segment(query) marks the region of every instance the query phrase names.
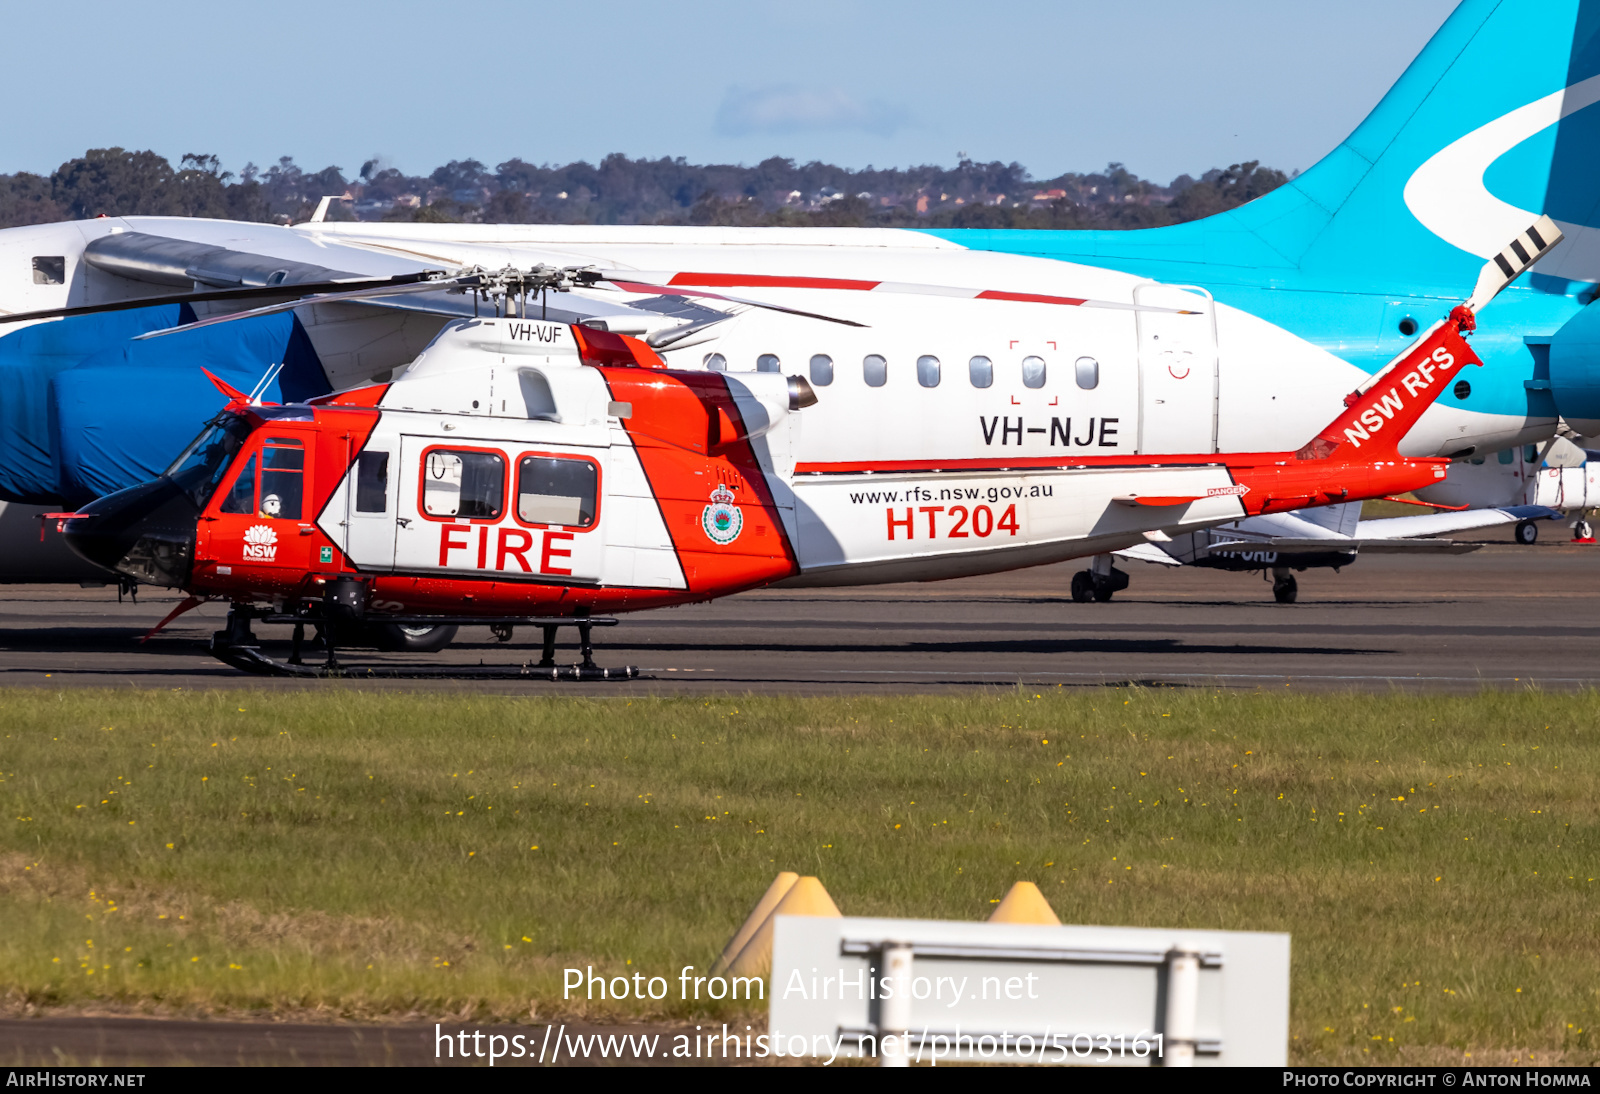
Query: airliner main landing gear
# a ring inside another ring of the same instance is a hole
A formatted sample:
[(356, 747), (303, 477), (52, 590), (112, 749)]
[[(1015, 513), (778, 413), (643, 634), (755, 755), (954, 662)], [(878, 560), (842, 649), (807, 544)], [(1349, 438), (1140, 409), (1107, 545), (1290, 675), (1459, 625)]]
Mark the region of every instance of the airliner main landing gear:
[(1296, 579), (1287, 567), (1276, 566), (1271, 568), (1270, 574), (1273, 585), (1273, 592), (1276, 602), (1283, 604), (1291, 604), (1296, 602), (1298, 589)]
[(1092, 556), (1090, 569), (1076, 573), (1071, 580), (1071, 594), (1074, 601), (1081, 603), (1093, 601), (1106, 602), (1111, 600), (1115, 592), (1125, 590), (1129, 584), (1128, 574), (1112, 566), (1112, 556), (1108, 554)]

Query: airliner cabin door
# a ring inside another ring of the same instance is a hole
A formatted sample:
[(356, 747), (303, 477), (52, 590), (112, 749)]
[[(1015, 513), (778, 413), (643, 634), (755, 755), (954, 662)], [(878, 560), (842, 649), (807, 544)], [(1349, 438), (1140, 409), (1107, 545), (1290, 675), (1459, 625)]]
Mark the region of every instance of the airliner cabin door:
[(1208, 453), (1216, 452), (1218, 383), (1218, 359), (1214, 302), (1205, 289), (1148, 282), (1134, 287), (1134, 303), (1150, 310), (1137, 310), (1141, 406), (1138, 450), (1142, 454)]

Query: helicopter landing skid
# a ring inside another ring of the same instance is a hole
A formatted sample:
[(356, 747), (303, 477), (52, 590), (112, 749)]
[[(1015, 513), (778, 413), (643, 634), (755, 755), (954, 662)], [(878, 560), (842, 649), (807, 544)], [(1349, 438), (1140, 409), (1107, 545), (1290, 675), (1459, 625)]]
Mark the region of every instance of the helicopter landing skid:
[[(640, 678), (640, 671), (634, 666), (611, 668), (595, 665), (590, 634), (593, 626), (615, 626), (618, 620), (607, 617), (536, 617), (496, 620), (497, 636), (517, 625), (540, 626), (543, 631), (543, 658), (518, 665), (437, 666), (361, 665), (340, 663), (333, 641), (334, 629), (321, 618), (252, 611), (236, 605), (230, 612), (225, 629), (214, 632), (209, 648), (213, 656), (229, 666), (256, 675), (301, 678), (482, 679), (529, 679), (559, 681), (608, 681)], [(292, 653), (287, 662), (276, 661), (264, 654), (250, 627), (251, 620), (295, 625)], [(555, 640), (559, 627), (574, 626), (579, 629), (581, 661), (564, 666), (555, 662)], [(321, 664), (305, 664), (300, 657), (306, 622), (318, 624), (328, 654)], [(486, 620), (466, 617), (381, 617), (383, 622), (425, 626), (483, 624)]]

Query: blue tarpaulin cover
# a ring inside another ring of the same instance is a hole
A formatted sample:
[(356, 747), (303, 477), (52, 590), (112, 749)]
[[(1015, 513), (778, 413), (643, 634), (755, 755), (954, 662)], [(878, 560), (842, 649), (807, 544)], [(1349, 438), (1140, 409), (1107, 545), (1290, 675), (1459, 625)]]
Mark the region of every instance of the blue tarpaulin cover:
[(170, 306), (71, 318), (31, 327), (0, 338), (0, 388), (9, 394), (0, 408), (0, 499), (76, 505), (158, 475), (227, 400), (200, 370), (207, 369), (237, 389), (250, 392), (278, 362), (285, 367), (260, 395), (265, 402), (300, 401), (330, 391), (311, 341), (292, 313), (252, 318), (143, 341), (130, 341), (135, 335), (193, 320), (187, 306)]
[(35, 325), (0, 336), (0, 390), (6, 394), (0, 402), (0, 499), (50, 504), (61, 502), (50, 439), (50, 382), (55, 376), (101, 350), (118, 345), (139, 334), (193, 320), (193, 313), (186, 307), (175, 305), (61, 319)]

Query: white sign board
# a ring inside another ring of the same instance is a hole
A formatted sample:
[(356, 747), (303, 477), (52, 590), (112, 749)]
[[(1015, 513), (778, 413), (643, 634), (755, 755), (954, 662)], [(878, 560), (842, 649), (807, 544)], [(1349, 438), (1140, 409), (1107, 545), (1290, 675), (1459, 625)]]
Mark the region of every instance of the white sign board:
[(884, 1063), (933, 1063), (954, 1059), (1068, 1064), (1278, 1066), (1287, 1065), (1290, 939), (1287, 934), (1076, 926), (1042, 926), (896, 919), (782, 917), (776, 918), (768, 1029), (776, 1048), (788, 1055), (840, 1058), (877, 1057)]

